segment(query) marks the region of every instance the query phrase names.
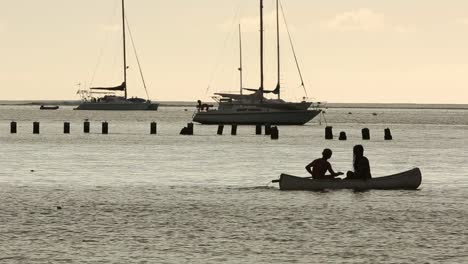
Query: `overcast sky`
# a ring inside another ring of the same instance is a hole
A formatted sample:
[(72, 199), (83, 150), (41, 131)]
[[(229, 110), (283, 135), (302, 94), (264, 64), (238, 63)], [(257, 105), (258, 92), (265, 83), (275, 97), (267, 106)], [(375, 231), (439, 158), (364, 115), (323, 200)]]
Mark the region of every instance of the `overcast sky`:
[[(468, 0), (282, 0), (305, 81), (308, 97), (315, 101), (341, 102), (408, 103), (468, 103)], [(120, 0), (0, 0), (0, 66), (1, 100), (42, 99), (79, 99), (76, 93), (78, 87), (116, 85), (122, 83)], [(239, 86), (237, 24), (243, 25), (244, 74), (244, 86), (255, 88), (259, 87), (258, 1), (254, 0), (127, 0), (127, 14), (151, 98), (157, 100), (208, 100), (213, 92), (237, 91)], [(304, 95), (283, 24), (281, 38), (283, 67), (281, 77), (285, 100), (300, 100)], [(266, 68), (266, 88), (274, 88), (276, 76), (275, 65), (276, 58), (274, 38), (274, 0), (265, 0)], [(139, 77), (138, 69), (129, 40), (129, 76), (128, 87), (130, 96), (145, 96)]]

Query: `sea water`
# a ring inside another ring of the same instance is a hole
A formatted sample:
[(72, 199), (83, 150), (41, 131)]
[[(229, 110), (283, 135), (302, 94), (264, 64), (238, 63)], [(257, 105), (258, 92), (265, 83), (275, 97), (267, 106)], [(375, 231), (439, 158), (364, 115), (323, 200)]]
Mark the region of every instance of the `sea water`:
[[(468, 263), (468, 257), (468, 138), (468, 111), (436, 109), (327, 109), (325, 115), (304, 126), (279, 127), (280, 139), (276, 142), (265, 136), (256, 136), (253, 126), (239, 127), (237, 136), (231, 136), (227, 126), (223, 136), (216, 135), (217, 127), (195, 125), (195, 136), (180, 136), (179, 132), (191, 119), (193, 111), (182, 107), (163, 107), (157, 112), (95, 112), (73, 111), (71, 107), (63, 107), (57, 111), (39, 111), (37, 106), (0, 106), (0, 263)], [(418, 191), (366, 191), (282, 192), (271, 182), (283, 172), (300, 176), (308, 176), (304, 168), (311, 160), (320, 157), (323, 148), (332, 148), (331, 162), (335, 171), (352, 170), (352, 146), (363, 143), (374, 177), (383, 176), (419, 167), (423, 175), (423, 183)], [(348, 141), (324, 140), (325, 125), (333, 126), (335, 135), (344, 130), (348, 136)], [(371, 132), (371, 141), (361, 141), (361, 129), (367, 127)], [(12, 120), (18, 122), (18, 134), (10, 135), (9, 126)], [(383, 130), (391, 128), (394, 140), (385, 142)], [(40, 135), (32, 135), (33, 121), (40, 121)], [(83, 121), (91, 121), (91, 134), (83, 134)], [(71, 135), (63, 135), (63, 122), (71, 122)], [(109, 135), (101, 135), (101, 124), (109, 121)], [(150, 135), (150, 124), (158, 121), (158, 135)]]

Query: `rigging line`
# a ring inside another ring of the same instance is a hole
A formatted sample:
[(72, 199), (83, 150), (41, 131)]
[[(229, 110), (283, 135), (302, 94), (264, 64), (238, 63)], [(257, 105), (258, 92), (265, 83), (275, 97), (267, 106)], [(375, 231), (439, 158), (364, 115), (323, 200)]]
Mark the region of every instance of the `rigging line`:
[[(98, 60), (94, 68), (90, 83), (89, 82), (89, 87), (93, 86), (93, 85), (97, 71), (101, 64), (102, 58), (104, 55), (104, 51), (110, 38), (110, 33), (109, 31), (105, 38), (104, 43), (100, 51), (98, 58)], [(115, 2), (113, 15), (110, 16), (108, 23), (109, 25), (113, 21), (116, 15), (116, 10), (118, 6)]]
[(292, 38), (286, 18), (285, 13), (283, 6), (282, 1), (280, 1), (280, 5), (283, 17), (283, 18), (288, 35), (290, 43), (294, 57), (296, 64), (301, 80), (301, 86), (303, 87), (306, 97), (308, 97), (307, 89), (306, 89), (302, 73), (298, 60), (296, 52), (294, 46)]
[(217, 71), (225, 56), (225, 52), (227, 45), (228, 41), (232, 38), (233, 32), (232, 28), (236, 25), (236, 21), (240, 20), (241, 6), (240, 2), (237, 6), (237, 8), (234, 13), (233, 19), (231, 23), (230, 32), (227, 34), (225, 40), (224, 38), (223, 46), (218, 55), (215, 64), (215, 66), (210, 76), (210, 78), (208, 86), (205, 92), (207, 95), (211, 87), (211, 85), (215, 77)]
[(125, 16), (125, 19), (127, 27), (131, 41), (134, 52), (139, 69), (140, 74), (143, 84), (147, 97), (148, 101), (150, 99), (143, 73), (140, 62), (139, 58), (134, 41), (131, 29), (128, 21), (127, 16)]

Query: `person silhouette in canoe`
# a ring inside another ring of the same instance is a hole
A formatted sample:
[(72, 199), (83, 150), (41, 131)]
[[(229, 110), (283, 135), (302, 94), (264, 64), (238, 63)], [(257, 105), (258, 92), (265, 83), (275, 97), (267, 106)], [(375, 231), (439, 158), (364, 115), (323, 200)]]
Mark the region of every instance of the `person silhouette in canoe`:
[[(305, 167), (308, 172), (312, 175), (311, 179), (333, 179), (338, 176), (343, 175), (343, 173), (341, 172), (334, 172), (330, 163), (328, 160), (330, 159), (332, 155), (332, 151), (329, 149), (324, 149), (322, 153), (323, 157), (315, 160), (309, 164)], [(330, 172), (330, 174), (326, 175), (327, 172)]]
[(370, 166), (369, 161), (364, 155), (364, 149), (362, 145), (356, 145), (353, 149), (353, 163), (354, 171), (349, 171), (348, 170), (346, 179), (358, 179), (367, 180), (372, 178), (370, 170)]

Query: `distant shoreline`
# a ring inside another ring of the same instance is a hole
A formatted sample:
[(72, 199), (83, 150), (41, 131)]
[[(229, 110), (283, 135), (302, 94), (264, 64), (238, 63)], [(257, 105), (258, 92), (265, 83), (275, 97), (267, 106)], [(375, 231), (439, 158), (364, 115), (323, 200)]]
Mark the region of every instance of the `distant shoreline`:
[[(452, 110), (468, 110), (468, 104), (423, 104), (401, 103), (321, 103), (322, 108), (334, 108), (365, 109), (416, 109), (431, 109), (435, 110), (439, 109)], [(10, 101), (4, 100), (6, 101), (0, 101), (0, 106), (29, 106), (51, 105), (66, 106), (75, 106), (79, 105), (80, 101), (72, 100), (26, 100), (22, 101), (20, 100)], [(159, 101), (161, 107), (195, 107), (197, 102), (171, 101)]]

